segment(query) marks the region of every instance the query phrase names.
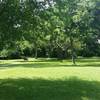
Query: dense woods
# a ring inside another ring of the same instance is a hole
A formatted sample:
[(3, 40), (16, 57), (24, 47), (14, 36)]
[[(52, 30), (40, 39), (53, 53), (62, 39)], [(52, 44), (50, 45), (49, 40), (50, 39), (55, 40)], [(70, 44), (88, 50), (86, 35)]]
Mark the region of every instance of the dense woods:
[(72, 57), (74, 63), (75, 63), (74, 59), (78, 56), (83, 56), (87, 57), (96, 56), (100, 56), (100, 5), (100, 1), (98, 0), (0, 0), (0, 57), (1, 59), (29, 57), (36, 57), (34, 58), (41, 57), (51, 57), (61, 59), (67, 58), (71, 58)]

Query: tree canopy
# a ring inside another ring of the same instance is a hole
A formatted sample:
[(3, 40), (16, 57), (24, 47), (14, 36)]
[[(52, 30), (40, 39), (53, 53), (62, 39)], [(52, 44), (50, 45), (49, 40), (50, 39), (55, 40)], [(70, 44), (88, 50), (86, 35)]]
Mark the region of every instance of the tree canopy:
[(99, 32), (100, 34), (100, 1), (98, 0), (0, 0), (0, 56), (3, 57), (14, 58), (23, 56), (40, 57), (56, 57), (60, 59), (72, 57), (73, 62), (75, 63), (74, 59), (78, 56), (98, 56), (100, 55), (100, 51), (99, 50), (100, 46), (98, 41), (100, 37)]

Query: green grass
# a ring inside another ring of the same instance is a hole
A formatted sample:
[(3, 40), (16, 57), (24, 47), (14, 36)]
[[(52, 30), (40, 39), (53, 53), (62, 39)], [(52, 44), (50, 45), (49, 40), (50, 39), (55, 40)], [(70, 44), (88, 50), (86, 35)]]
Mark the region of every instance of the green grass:
[(39, 59), (37, 60), (33, 59), (29, 59), (29, 61), (17, 60), (8, 60), (0, 61), (0, 100), (100, 100), (100, 59), (98, 58), (93, 58), (87, 59), (89, 58), (85, 59), (79, 59), (77, 60), (77, 64), (76, 66), (72, 65), (71, 60), (58, 61), (54, 59)]

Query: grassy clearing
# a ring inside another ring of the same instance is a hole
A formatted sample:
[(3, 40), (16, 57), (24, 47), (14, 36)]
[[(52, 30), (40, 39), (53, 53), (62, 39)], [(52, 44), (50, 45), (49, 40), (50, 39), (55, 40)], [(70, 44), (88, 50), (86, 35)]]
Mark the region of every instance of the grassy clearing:
[(69, 60), (60, 61), (49, 59), (50, 60), (44, 59), (39, 59), (37, 60), (33, 59), (29, 59), (29, 61), (25, 62), (22, 60), (12, 60), (0, 61), (0, 100), (100, 100), (100, 62), (99, 58), (93, 58), (89, 59), (78, 59), (77, 64), (76, 66), (72, 65), (71, 61)]

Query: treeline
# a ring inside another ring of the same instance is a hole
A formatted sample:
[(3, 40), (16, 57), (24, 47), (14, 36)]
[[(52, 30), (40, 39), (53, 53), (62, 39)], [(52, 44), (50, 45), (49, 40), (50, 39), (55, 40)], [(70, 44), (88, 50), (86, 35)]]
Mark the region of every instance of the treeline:
[(90, 57), (91, 56), (100, 56), (100, 47), (99, 42), (100, 42), (99, 38), (100, 34), (100, 1), (98, 0), (0, 0), (0, 58), (20, 58), (25, 56), (28, 57), (36, 57), (34, 58), (41, 57), (52, 57), (61, 59), (68, 58), (72, 57), (73, 61), (75, 57), (80, 56)]

